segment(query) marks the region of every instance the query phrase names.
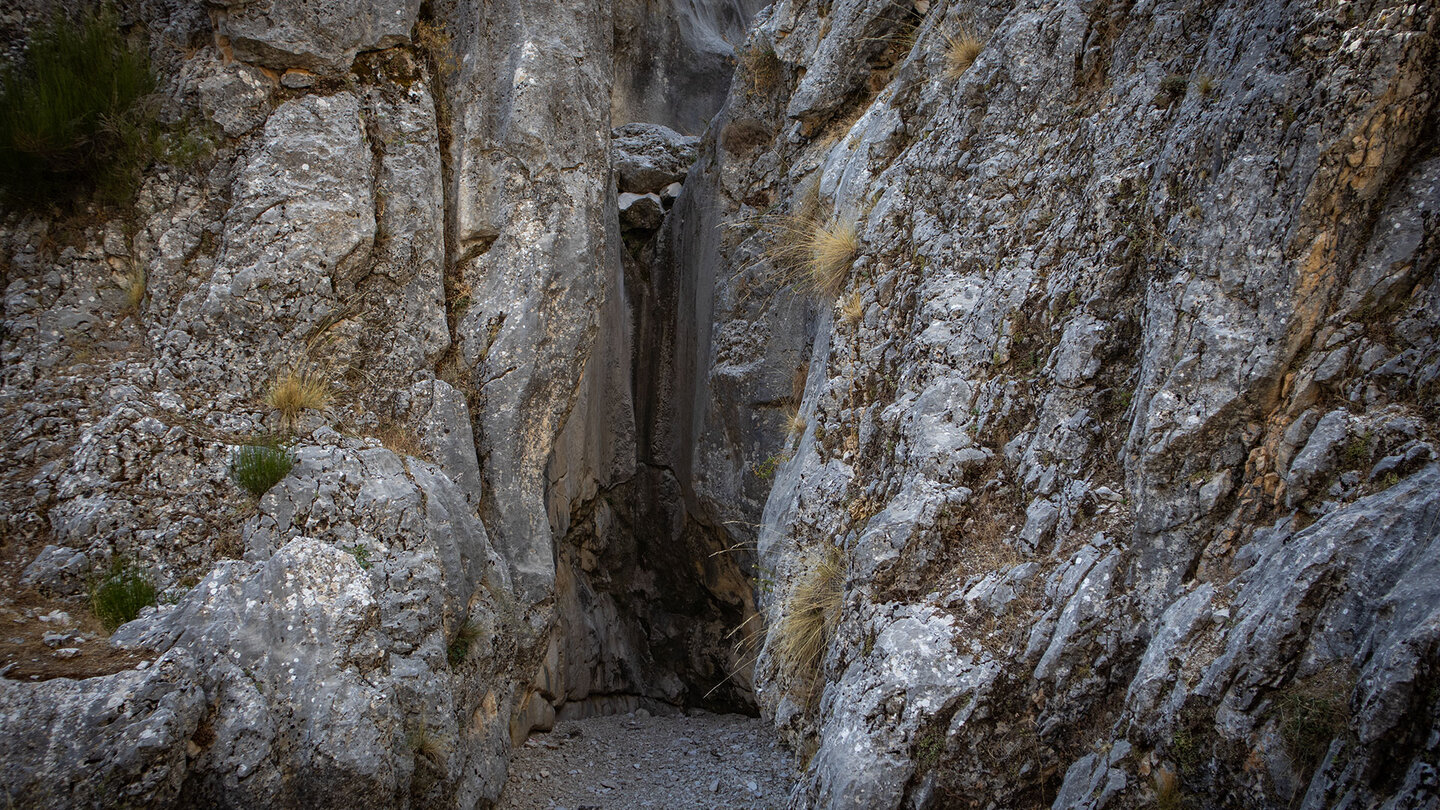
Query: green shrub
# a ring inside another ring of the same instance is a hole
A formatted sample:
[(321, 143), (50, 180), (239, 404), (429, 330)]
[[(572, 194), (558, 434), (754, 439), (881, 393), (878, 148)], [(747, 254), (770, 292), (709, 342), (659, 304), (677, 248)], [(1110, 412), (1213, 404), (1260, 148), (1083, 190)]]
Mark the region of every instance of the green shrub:
[(293, 467), (294, 459), (289, 451), (275, 444), (244, 445), (237, 449), (232, 459), (230, 467), (230, 475), (237, 484), (258, 498), (286, 476)]
[(110, 571), (92, 585), (90, 592), (92, 610), (108, 631), (113, 631), (121, 625), (136, 618), (143, 607), (156, 603), (156, 592), (154, 586), (130, 563), (117, 559), (112, 565)]
[(156, 86), (145, 46), (130, 44), (119, 30), (119, 18), (110, 6), (84, 10), (73, 20), (59, 12), (34, 30), (24, 59), (0, 74), (0, 182), (20, 201), (39, 202), (65, 196), (92, 185), (106, 202), (126, 203), (133, 194), (156, 137), (154, 115), (142, 101)]
[(1160, 96), (1167, 102), (1172, 102), (1182, 100), (1187, 92), (1189, 83), (1187, 77), (1181, 74), (1169, 74), (1160, 82)]
[(355, 545), (343, 547), (345, 551), (349, 552), (356, 560), (358, 565), (364, 570), (369, 570), (373, 565), (368, 547), (361, 544), (355, 544)]
[(1332, 668), (1288, 687), (1281, 693), (1276, 703), (1279, 723), (1278, 728), (1287, 753), (1302, 771), (1309, 771), (1319, 764), (1335, 738), (1346, 736), (1350, 725), (1349, 697), (1354, 687), (1353, 678), (1342, 668)]
[(447, 644), (447, 660), (452, 668), (467, 660), (472, 644), (479, 638), (479, 629), (473, 620), (466, 620), (460, 627), (454, 638)]

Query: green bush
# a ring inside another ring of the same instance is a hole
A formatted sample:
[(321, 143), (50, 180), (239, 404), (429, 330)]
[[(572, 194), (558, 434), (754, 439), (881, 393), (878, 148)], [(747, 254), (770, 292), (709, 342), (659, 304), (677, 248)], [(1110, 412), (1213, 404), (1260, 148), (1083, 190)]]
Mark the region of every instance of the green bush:
[(156, 592), (154, 587), (140, 572), (127, 562), (116, 559), (108, 573), (92, 585), (90, 592), (92, 610), (108, 631), (113, 631), (121, 625), (136, 618), (143, 607), (156, 603)]
[(232, 459), (230, 467), (230, 475), (237, 484), (258, 498), (286, 476), (293, 467), (294, 459), (289, 451), (275, 444), (244, 445), (237, 449)]
[(1345, 669), (1336, 667), (1322, 672), (1303, 681), (1294, 683), (1281, 692), (1276, 703), (1279, 723), (1278, 728), (1287, 752), (1302, 772), (1308, 772), (1318, 765), (1328, 751), (1333, 739), (1345, 737), (1349, 731), (1351, 714), (1349, 697), (1354, 687), (1354, 679)]
[(447, 646), (447, 660), (451, 667), (457, 667), (467, 659), (472, 645), (479, 637), (479, 628), (473, 621), (467, 619), (460, 627), (454, 638), (450, 640)]
[(130, 44), (119, 29), (119, 18), (109, 5), (85, 10), (72, 19), (59, 12), (33, 31), (24, 59), (0, 73), (0, 180), (13, 197), (26, 202), (41, 202), (66, 196), (81, 188), (93, 187), (105, 202), (126, 203), (133, 194), (156, 137), (154, 117), (142, 101), (156, 86), (145, 46)]

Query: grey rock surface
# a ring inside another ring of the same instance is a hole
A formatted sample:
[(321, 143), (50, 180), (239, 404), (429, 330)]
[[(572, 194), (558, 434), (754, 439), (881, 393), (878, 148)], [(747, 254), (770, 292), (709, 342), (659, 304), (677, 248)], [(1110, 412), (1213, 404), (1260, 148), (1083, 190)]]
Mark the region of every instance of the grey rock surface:
[[(126, 10), (127, 31), (149, 33), (165, 123), (205, 120), (197, 159), (158, 154), (129, 210), (5, 211), (0, 223), (0, 533), (0, 603), (25, 639), (0, 638), (5, 654), (45, 660), (48, 680), (0, 682), (0, 773), (21, 806), (486, 806), (499, 798), (511, 750), (532, 730), (608, 712), (692, 705), (760, 712), (802, 756), (791, 807), (1143, 807), (1161, 803), (1169, 779), (1197, 806), (1426, 807), (1437, 802), (1437, 382), (1440, 378), (1436, 130), (1440, 19), (1433, 4), (1019, 2), (962, 6), (875, 0), (582, 4), (497, 0), (156, 3)], [(86, 579), (115, 559), (134, 563), (162, 597), (113, 638), (158, 658), (143, 668), (77, 625)], [(799, 664), (781, 650), (819, 559), (841, 564), (822, 612), (818, 659)], [(289, 442), (296, 466), (257, 500), (231, 480), (235, 449), (279, 434)], [(826, 295), (807, 279), (805, 234), (854, 227)], [(312, 375), (325, 395), (283, 411), (272, 393), (292, 370)], [(94, 678), (68, 680), (99, 646), (118, 656)], [(0, 16), (6, 33), (45, 10), (40, 0)]]
[(358, 52), (383, 48), (408, 41), (421, 5), (420, 0), (320, 0), (313, 2), (222, 0), (216, 3), (216, 31), (227, 39), (237, 59), (273, 69), (300, 68), (326, 75), (346, 74)]
[[(1321, 7), (1232, 2), (1201, 12), (1174, 4), (1128, 9), (1022, 3), (961, 9), (857, 0), (827, 7), (781, 2), (761, 15), (731, 93), (666, 224), (682, 284), (696, 285), (699, 328), (680, 379), (694, 391), (693, 446), (677, 452), (702, 508), (727, 517), (738, 540), (754, 539), (771, 587), (759, 597), (769, 630), (755, 673), (762, 708), (798, 747), (817, 750), (791, 807), (985, 806), (1138, 807), (1155, 801), (1162, 773), (1203, 806), (1424, 802), (1433, 699), (1412, 691), (1432, 677), (1371, 670), (1387, 639), (1417, 633), (1389, 594), (1433, 544), (1422, 470), (1437, 423), (1426, 393), (1436, 365), (1433, 227), (1410, 211), (1434, 211), (1440, 187), (1429, 152), (1436, 14), (1428, 5), (1337, 20)], [(953, 650), (999, 667), (994, 679), (965, 683), (913, 719), (902, 700), (881, 710), (857, 695), (926, 681), (916, 673), (887, 668), (869, 615), (898, 606), (950, 616)], [(1391, 690), (1423, 711), (1371, 738), (1365, 756), (1393, 756), (1381, 786), (1347, 764), (1356, 737), (1332, 728), (1306, 752), (1283, 729), (1296, 701), (1337, 701), (1358, 719), (1367, 689)], [(842, 547), (847, 575), (813, 680), (777, 653), (799, 584), (828, 547)], [(787, 264), (775, 214), (800, 222), (854, 222), (859, 243), (834, 300), (808, 295)], [(978, 55), (959, 70), (946, 53), (962, 30), (976, 35)], [(1330, 557), (1337, 536), (1396, 568)], [(1435, 610), (1436, 596), (1403, 584), (1418, 617)], [(1336, 616), (1337, 633), (1301, 631), (1316, 616)], [(1288, 110), (1279, 120), (1252, 107), (1259, 98)], [(1337, 226), (1335, 218), (1375, 219), (1374, 230)], [(1246, 647), (1240, 627), (1276, 627)], [(1377, 119), (1379, 94), (1405, 112)]]
[(100, 808), (128, 804), (151, 807), (176, 806), (187, 770), (187, 744), (196, 734), (207, 711), (207, 698), (198, 684), (199, 674), (194, 657), (179, 649), (143, 669), (83, 680), (57, 679), (37, 684), (23, 684), (0, 678), (0, 771), (6, 803), (19, 808), (68, 807)]
[(618, 127), (612, 131), (612, 158), (617, 177), (618, 190), (641, 195), (660, 192), (672, 183), (683, 182), (690, 166), (694, 163), (699, 142), (699, 137), (686, 137), (662, 125), (631, 123)]
[(724, 102), (737, 46), (743, 42), (752, 17), (766, 4), (758, 0), (666, 0), (660, 4), (640, 0), (623, 0), (614, 4), (615, 85), (611, 94), (611, 118), (616, 125), (640, 122), (659, 124), (692, 135), (700, 135)]

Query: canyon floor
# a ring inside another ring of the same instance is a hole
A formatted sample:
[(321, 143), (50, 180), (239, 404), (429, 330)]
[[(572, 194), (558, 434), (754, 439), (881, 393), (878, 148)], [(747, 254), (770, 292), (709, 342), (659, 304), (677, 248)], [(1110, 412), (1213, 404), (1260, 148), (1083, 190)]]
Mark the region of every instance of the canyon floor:
[(552, 732), (533, 736), (517, 749), (499, 806), (503, 810), (662, 808), (782, 808), (794, 778), (792, 757), (759, 718), (705, 713), (658, 718), (641, 712), (558, 723)]

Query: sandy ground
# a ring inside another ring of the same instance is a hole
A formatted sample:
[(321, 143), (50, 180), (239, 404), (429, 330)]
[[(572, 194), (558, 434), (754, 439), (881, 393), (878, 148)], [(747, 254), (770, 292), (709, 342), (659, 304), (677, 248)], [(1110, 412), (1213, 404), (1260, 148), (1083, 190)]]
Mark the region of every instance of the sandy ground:
[(693, 716), (652, 717), (642, 713), (559, 723), (551, 733), (533, 735), (515, 754), (499, 807), (503, 810), (624, 810), (628, 808), (670, 808), (691, 810), (719, 808), (782, 808), (793, 782), (793, 758), (762, 720), (740, 716), (700, 713)]

